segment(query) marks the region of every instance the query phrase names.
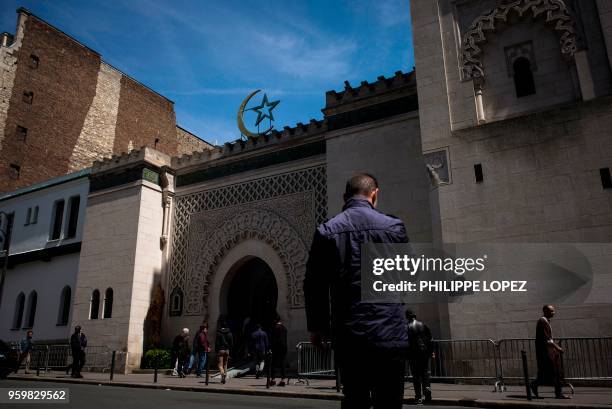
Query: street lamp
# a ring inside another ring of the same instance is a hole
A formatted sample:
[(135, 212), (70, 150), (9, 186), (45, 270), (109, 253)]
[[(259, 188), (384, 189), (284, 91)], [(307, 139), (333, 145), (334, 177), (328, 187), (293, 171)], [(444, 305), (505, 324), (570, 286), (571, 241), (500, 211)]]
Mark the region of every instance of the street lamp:
[(2, 301), (4, 283), (7, 269), (8, 265), (9, 254), (10, 238), (10, 229), (9, 225), (10, 221), (9, 215), (3, 211), (0, 211), (0, 239), (5, 250), (1, 251), (0, 254), (2, 254), (4, 259), (3, 266), (0, 278), (0, 306)]

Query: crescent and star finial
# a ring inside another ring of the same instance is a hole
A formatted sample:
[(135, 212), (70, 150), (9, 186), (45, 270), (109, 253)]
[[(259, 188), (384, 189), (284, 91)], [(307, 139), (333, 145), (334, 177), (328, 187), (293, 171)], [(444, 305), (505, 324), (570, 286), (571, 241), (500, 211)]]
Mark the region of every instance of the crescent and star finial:
[(258, 126), (264, 119), (268, 118), (270, 122), (274, 121), (273, 110), (280, 102), (279, 100), (270, 102), (268, 99), (267, 94), (264, 94), (261, 104), (255, 107), (247, 108), (246, 107), (249, 102), (257, 93), (262, 91), (258, 89), (249, 94), (242, 102), (237, 114), (237, 125), (242, 135), (246, 137), (255, 137), (269, 133), (274, 128), (271, 124), (264, 132), (250, 132), (244, 123), (244, 112), (254, 110), (258, 115), (254, 126)]

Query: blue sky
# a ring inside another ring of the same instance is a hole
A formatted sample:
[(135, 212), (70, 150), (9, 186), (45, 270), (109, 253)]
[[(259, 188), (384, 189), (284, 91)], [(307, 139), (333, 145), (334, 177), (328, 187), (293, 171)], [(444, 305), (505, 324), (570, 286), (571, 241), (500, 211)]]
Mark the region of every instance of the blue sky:
[[(0, 30), (14, 33), (17, 7), (23, 6), (101, 54), (104, 60), (174, 101), (178, 124), (211, 142), (221, 143), (240, 137), (235, 121), (238, 106), (250, 91), (261, 88), (273, 100), (280, 99), (281, 103), (273, 110), (276, 128), (322, 118), (325, 90), (342, 90), (344, 79), (357, 86), (362, 80), (375, 81), (378, 75), (390, 76), (397, 70), (410, 71), (414, 64), (409, 9), (409, 0), (357, 0), (213, 1), (109, 0), (67, 1), (3, 0), (0, 10)], [(259, 103), (261, 96), (252, 100)]]

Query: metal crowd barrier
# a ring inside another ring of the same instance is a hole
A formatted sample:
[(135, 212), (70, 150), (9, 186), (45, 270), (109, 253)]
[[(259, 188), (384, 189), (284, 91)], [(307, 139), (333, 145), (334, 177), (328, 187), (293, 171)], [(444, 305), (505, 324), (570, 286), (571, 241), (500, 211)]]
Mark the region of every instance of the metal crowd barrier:
[[(37, 345), (35, 344), (31, 354), (30, 369), (39, 371), (62, 370), (67, 370), (72, 361), (71, 350), (69, 344), (47, 344)], [(82, 371), (89, 372), (110, 372), (112, 363), (112, 350), (105, 346), (87, 346), (85, 349), (85, 364)], [(120, 368), (124, 366), (127, 355), (125, 352), (116, 352), (115, 357), (115, 368)], [(11, 343), (11, 348), (15, 350), (19, 350), (18, 343)], [(20, 368), (25, 368), (25, 361), (22, 361)]]
[[(494, 384), (495, 390), (501, 392), (506, 390), (505, 382), (524, 384), (521, 350), (526, 352), (528, 372), (532, 380), (537, 374), (537, 364), (535, 350), (535, 338), (523, 338), (519, 339), (503, 339), (496, 342), (490, 339), (476, 340), (434, 340), (434, 355), (431, 359), (430, 370), (432, 380), (475, 382), (480, 381)], [(556, 342), (564, 349), (562, 360), (566, 383), (573, 389), (571, 382), (594, 383), (601, 381), (612, 381), (612, 337), (600, 337), (596, 338), (557, 338)], [(321, 377), (326, 378), (333, 378), (336, 374), (334, 366), (333, 351), (329, 348), (324, 350), (314, 347), (310, 342), (301, 342), (297, 345), (298, 377), (302, 379)], [(411, 375), (408, 366), (407, 375)]]
[(309, 383), (308, 378), (314, 378), (335, 379), (335, 388), (338, 393), (341, 389), (340, 380), (337, 367), (335, 363), (334, 353), (330, 342), (326, 343), (326, 348), (320, 348), (316, 347), (309, 342), (301, 342), (296, 345), (297, 351), (297, 383)]
[[(612, 381), (612, 337), (585, 338), (555, 338), (556, 342), (563, 348), (562, 361), (564, 376), (569, 386), (573, 388), (570, 382), (583, 382)], [(503, 339), (498, 342), (501, 376), (504, 380), (513, 381), (523, 381), (522, 371), (521, 351), (526, 351), (528, 371), (532, 378), (537, 375), (537, 364), (534, 339), (523, 338), (521, 339)]]
[(497, 343), (498, 354), (500, 363), (500, 376), (503, 380), (521, 382), (523, 379), (523, 367), (521, 355), (521, 351), (525, 351), (527, 355), (528, 372), (533, 378), (537, 373), (537, 366), (535, 348), (535, 339), (529, 338), (503, 339)]
[(572, 381), (593, 380), (612, 380), (612, 337), (601, 337), (597, 338), (563, 338), (559, 339), (560, 346), (564, 349), (563, 360), (565, 376), (566, 380)]
[(335, 371), (333, 351), (330, 343), (327, 343), (327, 348), (323, 349), (317, 348), (309, 342), (300, 342), (297, 346), (297, 372), (299, 377), (304, 378), (310, 377), (313, 378), (331, 378), (335, 377)]
[(495, 385), (495, 389), (501, 391), (503, 384), (500, 374), (500, 368), (497, 351), (496, 343), (492, 340), (488, 339), (482, 340), (434, 340), (434, 352), (430, 364), (431, 378), (439, 380), (456, 380), (454, 379), (487, 381)]

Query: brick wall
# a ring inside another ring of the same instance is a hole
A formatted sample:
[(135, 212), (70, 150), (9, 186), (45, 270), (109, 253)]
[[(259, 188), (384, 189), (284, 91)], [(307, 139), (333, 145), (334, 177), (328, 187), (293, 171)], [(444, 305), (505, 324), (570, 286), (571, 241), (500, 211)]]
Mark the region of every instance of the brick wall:
[[(30, 15), (25, 24), (25, 32), (22, 44), (17, 57), (17, 66), (13, 88), (10, 98), (4, 130), (5, 137), (0, 154), (0, 190), (6, 191), (25, 186), (66, 173), (72, 150), (80, 133), (86, 115), (95, 93), (97, 75), (100, 64), (100, 55), (86, 48)], [(21, 167), (19, 178), (14, 180), (9, 174), (9, 164), (15, 164)], [(17, 125), (27, 128), (27, 135), (25, 139), (16, 136)], [(33, 92), (32, 104), (24, 102), (23, 92)], [(39, 58), (38, 68), (30, 68), (31, 54)]]
[[(0, 47), (0, 176), (0, 192), (10, 191), (91, 166), (94, 161), (147, 145), (171, 156), (206, 149), (209, 145), (188, 132), (177, 132), (176, 121), (173, 102), (102, 61), (99, 54), (23, 9), (19, 9), (19, 23), (14, 43)], [(32, 103), (24, 102), (24, 92), (32, 94)], [(28, 128), (25, 138), (17, 131), (18, 127)], [(11, 164), (21, 168), (17, 178)], [(33, 64), (33, 55), (38, 63)]]
[[(170, 155), (176, 155), (178, 151), (178, 142), (176, 138), (176, 120), (172, 101), (146, 88), (127, 76), (121, 76), (121, 87), (113, 152), (117, 154), (128, 151), (129, 146), (136, 148), (143, 146), (150, 146)], [(154, 143), (158, 139), (157, 144)]]
[(189, 154), (193, 152), (198, 151), (210, 150), (214, 148), (214, 146), (200, 139), (188, 131), (178, 126), (177, 125), (176, 129), (178, 145), (178, 155)]

